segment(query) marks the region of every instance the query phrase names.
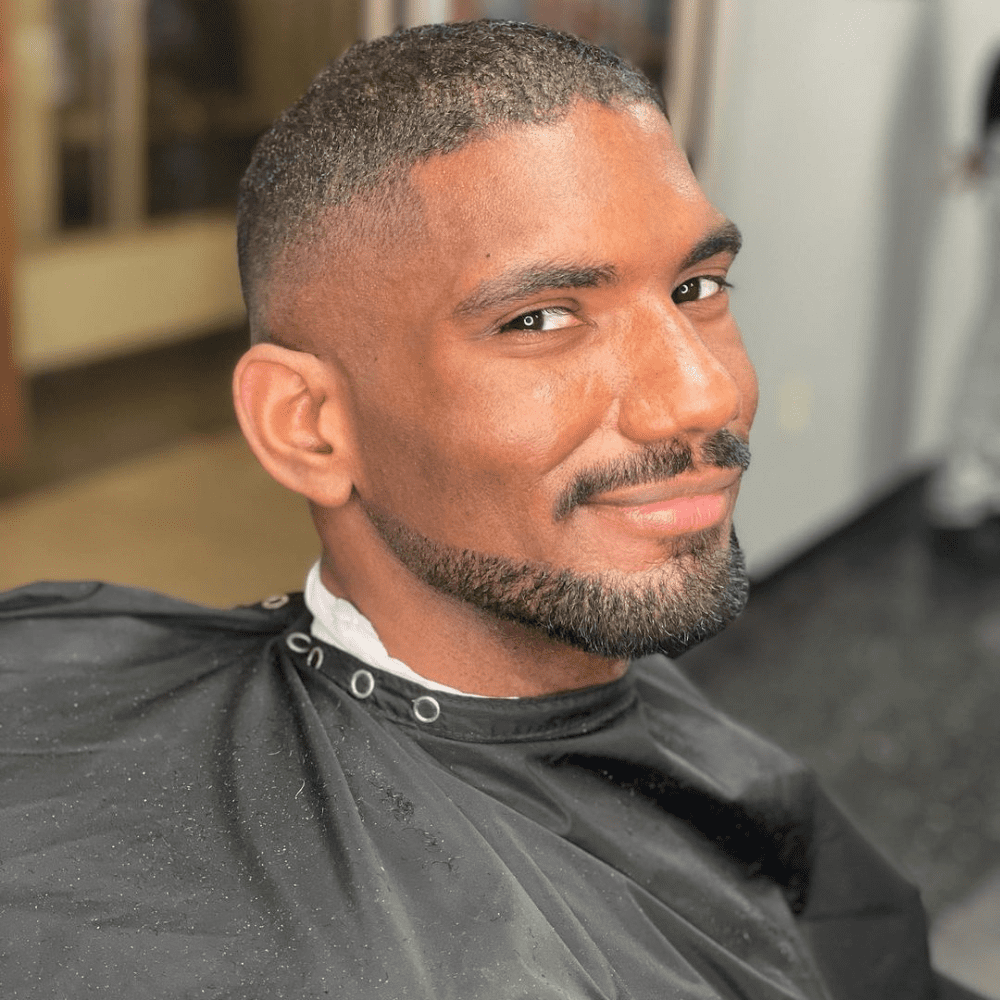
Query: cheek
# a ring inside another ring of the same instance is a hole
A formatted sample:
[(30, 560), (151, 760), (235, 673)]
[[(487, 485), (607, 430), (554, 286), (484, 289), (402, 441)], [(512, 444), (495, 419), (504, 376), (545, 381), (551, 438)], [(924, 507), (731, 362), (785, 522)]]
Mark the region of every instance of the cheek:
[(549, 509), (555, 492), (562, 483), (560, 466), (603, 420), (613, 396), (601, 377), (566, 363), (540, 363), (532, 359), (481, 359), (459, 379), (455, 372), (437, 372), (412, 383), (390, 406), (372, 406), (362, 415), (361, 454), (365, 456), (368, 496), (417, 513), (426, 527), (439, 516), (444, 527), (461, 520), (480, 521), (491, 513)]
[(540, 406), (549, 406), (556, 398), (557, 394), (551, 382), (545, 381), (535, 385), (532, 391), (532, 396), (535, 403)]
[(464, 393), (457, 395), (447, 402), (452, 424), (447, 444), (458, 452), (475, 455), (474, 462), (483, 469), (492, 465), (492, 473), (513, 480), (541, 477), (556, 469), (601, 422), (610, 404), (611, 394), (601, 376), (565, 362), (541, 364), (530, 361), (505, 359), (505, 363), (486, 367)]

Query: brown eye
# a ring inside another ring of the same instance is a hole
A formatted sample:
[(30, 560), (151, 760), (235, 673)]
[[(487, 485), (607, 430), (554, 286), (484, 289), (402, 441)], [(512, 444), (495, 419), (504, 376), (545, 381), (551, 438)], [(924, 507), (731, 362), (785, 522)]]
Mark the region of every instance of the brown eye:
[(543, 310), (537, 310), (517, 317), (505, 325), (504, 329), (516, 331), (532, 331), (542, 329), (543, 325)]
[(695, 301), (706, 298), (716, 294), (729, 285), (724, 279), (700, 276), (688, 280), (679, 285), (672, 293), (672, 300), (676, 303)]
[(570, 310), (560, 307), (548, 307), (521, 314), (503, 325), (502, 331), (515, 333), (549, 331), (560, 329), (572, 324), (572, 314)]

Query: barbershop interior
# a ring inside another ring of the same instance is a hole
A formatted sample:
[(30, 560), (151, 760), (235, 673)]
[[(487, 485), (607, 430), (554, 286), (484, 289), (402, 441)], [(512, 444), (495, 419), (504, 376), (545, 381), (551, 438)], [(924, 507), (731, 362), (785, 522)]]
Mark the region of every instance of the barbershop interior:
[(761, 396), (735, 522), (753, 582), (749, 606), (734, 626), (680, 658), (683, 670), (723, 710), (809, 762), (853, 820), (921, 892), (932, 923), (931, 953), (938, 968), (985, 995), (1000, 998), (1000, 440), (1000, 7), (993, 0), (421, 0), (14, 0), (1, 10), (0, 309), (0, 591), (41, 580), (92, 579), (143, 587), (222, 608), (301, 588), (318, 546), (306, 503), (273, 482), (252, 457), (237, 427), (230, 396), (230, 373), (249, 340), (234, 251), (236, 187), (257, 139), (322, 66), (354, 42), (412, 25), (485, 16), (537, 22), (578, 34), (619, 52), (662, 87), (676, 138), (707, 195), (742, 231), (745, 245), (732, 271), (732, 306), (759, 379)]

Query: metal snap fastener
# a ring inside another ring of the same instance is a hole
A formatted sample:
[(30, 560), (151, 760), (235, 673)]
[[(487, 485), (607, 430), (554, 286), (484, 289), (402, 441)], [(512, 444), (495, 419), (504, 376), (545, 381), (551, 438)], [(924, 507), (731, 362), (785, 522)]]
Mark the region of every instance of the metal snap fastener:
[(350, 677), (349, 686), (352, 694), (359, 699), (365, 699), (371, 695), (375, 686), (375, 682), (374, 677), (371, 672), (365, 669), (359, 669)]
[(265, 609), (270, 610), (276, 610), (288, 604), (290, 599), (287, 594), (277, 594), (268, 597), (261, 602), (261, 606)]
[(324, 651), (319, 647), (313, 647), (309, 652), (307, 658), (307, 665), (316, 669), (319, 669), (323, 662), (324, 656)]
[(312, 637), (301, 632), (293, 632), (286, 637), (286, 645), (292, 650), (297, 653), (306, 653), (312, 645)]
[(423, 695), (413, 700), (412, 705), (413, 714), (417, 720), (423, 723), (431, 723), (437, 720), (440, 714), (440, 706), (437, 700), (433, 697), (428, 695)]

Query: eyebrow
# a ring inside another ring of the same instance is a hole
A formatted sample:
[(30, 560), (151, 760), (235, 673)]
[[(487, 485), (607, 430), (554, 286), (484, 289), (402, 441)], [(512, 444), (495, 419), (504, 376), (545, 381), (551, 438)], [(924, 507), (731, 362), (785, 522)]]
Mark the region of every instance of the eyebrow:
[[(577, 288), (596, 288), (613, 284), (620, 278), (617, 268), (611, 264), (577, 266), (557, 263), (543, 264), (532, 265), (480, 282), (471, 294), (458, 303), (453, 311), (455, 318), (468, 319), (521, 300), (543, 291)], [(728, 220), (705, 236), (692, 248), (681, 262), (680, 270), (685, 270), (720, 253), (738, 254), (742, 243), (742, 237), (737, 226)]]
[(732, 221), (726, 221), (703, 237), (689, 252), (682, 261), (679, 270), (684, 271), (720, 253), (728, 253), (735, 257), (740, 251), (742, 244), (742, 235), (739, 229)]
[(573, 288), (593, 288), (613, 284), (618, 278), (618, 271), (613, 265), (577, 266), (556, 263), (532, 265), (480, 282), (472, 293), (458, 304), (454, 310), (455, 317), (469, 318), (520, 300), (543, 291)]

